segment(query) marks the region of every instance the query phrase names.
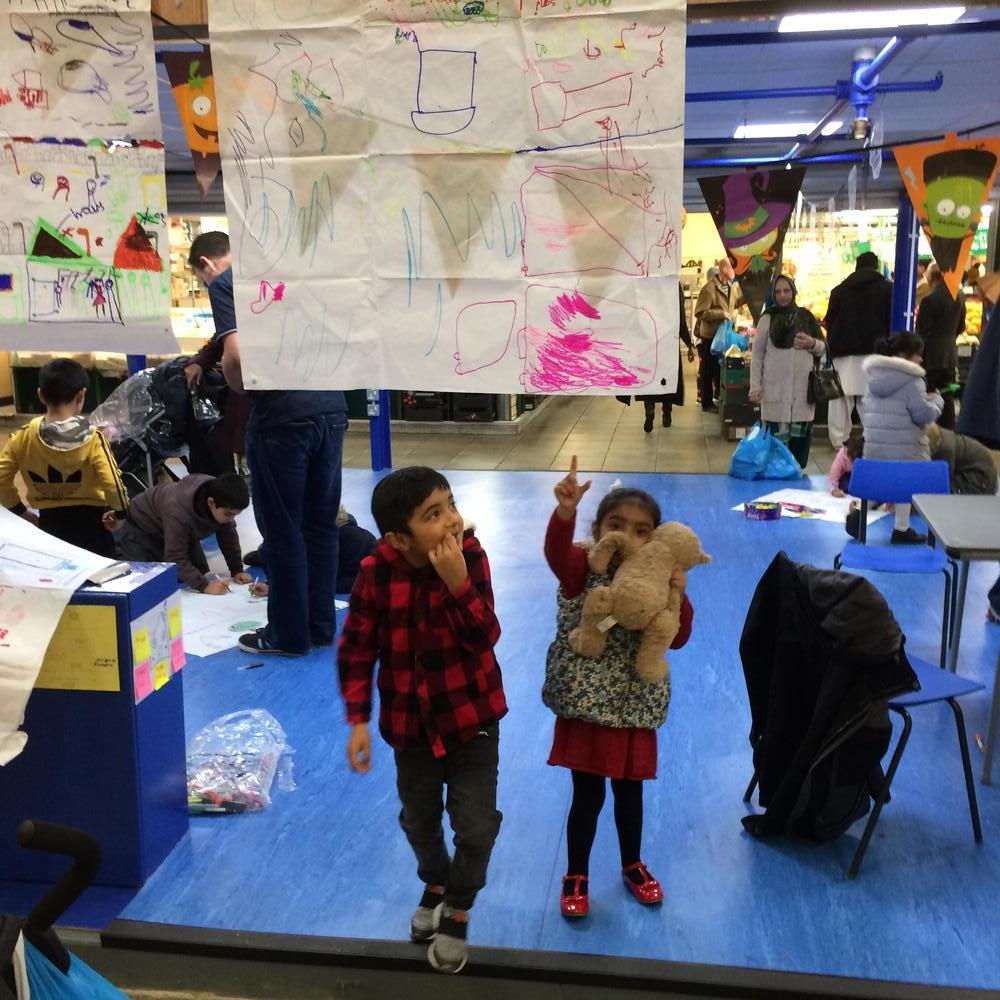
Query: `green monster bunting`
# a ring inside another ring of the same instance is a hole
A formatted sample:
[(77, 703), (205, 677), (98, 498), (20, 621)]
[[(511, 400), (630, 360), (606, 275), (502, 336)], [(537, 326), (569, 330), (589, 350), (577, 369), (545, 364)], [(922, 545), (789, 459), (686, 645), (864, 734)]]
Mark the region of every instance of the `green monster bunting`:
[(982, 207), (990, 193), (1000, 161), (1000, 138), (959, 141), (955, 135), (949, 135), (942, 142), (899, 147), (894, 150), (898, 168), (938, 265), (953, 296), (958, 294), (982, 215)]

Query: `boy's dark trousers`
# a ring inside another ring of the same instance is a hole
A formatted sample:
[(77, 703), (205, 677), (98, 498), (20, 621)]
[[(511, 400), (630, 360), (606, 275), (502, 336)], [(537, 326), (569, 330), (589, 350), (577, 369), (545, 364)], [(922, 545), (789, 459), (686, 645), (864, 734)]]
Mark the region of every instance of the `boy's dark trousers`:
[(64, 541), (107, 558), (115, 558), (115, 543), (113, 535), (103, 527), (102, 520), (105, 508), (83, 504), (42, 509), (39, 513), (39, 527), (47, 533)]
[[(164, 539), (159, 536), (155, 536), (141, 530), (130, 521), (126, 520), (117, 540), (118, 557), (124, 561), (135, 562), (165, 562)], [(206, 575), (211, 571), (200, 542), (194, 540), (189, 548), (188, 558), (198, 571)]]
[[(397, 787), (402, 805), (400, 823), (417, 858), (419, 878), (427, 885), (444, 885), (446, 903), (458, 910), (468, 910), (485, 884), (488, 864), (503, 816), (496, 808), (499, 738), (499, 723), (495, 722), (486, 727), (473, 739), (442, 758), (435, 758), (430, 748), (396, 751)], [(451, 860), (445, 843), (442, 822), (444, 803), (441, 795), (446, 788), (447, 792), (446, 806), (454, 834), (455, 854)]]

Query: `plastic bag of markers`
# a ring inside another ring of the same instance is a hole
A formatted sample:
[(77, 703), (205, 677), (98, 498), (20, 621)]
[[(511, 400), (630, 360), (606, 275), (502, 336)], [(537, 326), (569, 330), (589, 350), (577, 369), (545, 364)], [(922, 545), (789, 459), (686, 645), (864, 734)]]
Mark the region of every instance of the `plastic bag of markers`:
[(290, 791), (295, 789), (292, 754), (285, 732), (275, 718), (267, 710), (255, 709), (232, 713), (214, 720), (197, 733), (187, 749), (188, 806), (192, 814), (228, 814), (258, 811), (270, 805), (272, 787), (276, 776), (280, 790)]

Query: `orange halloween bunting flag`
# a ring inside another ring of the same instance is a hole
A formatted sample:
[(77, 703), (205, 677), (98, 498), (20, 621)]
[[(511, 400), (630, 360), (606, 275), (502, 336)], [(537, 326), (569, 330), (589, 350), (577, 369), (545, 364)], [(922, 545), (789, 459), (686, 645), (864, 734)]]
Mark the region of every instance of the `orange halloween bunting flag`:
[(198, 186), (204, 199), (221, 168), (216, 100), (210, 50), (206, 47), (199, 53), (164, 53), (163, 58), (187, 140), (191, 150)]
[(1000, 138), (959, 140), (955, 134), (950, 134), (941, 142), (895, 147), (893, 153), (907, 191), (953, 299), (957, 296), (970, 256), (973, 241), (982, 216), (982, 208), (989, 196), (1000, 162)]

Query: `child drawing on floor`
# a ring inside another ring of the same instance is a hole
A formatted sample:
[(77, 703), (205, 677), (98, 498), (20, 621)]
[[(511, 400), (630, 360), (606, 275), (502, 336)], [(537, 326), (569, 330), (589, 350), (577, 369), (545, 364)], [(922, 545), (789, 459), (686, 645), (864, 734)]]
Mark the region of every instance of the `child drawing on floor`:
[(864, 440), (862, 436), (852, 436), (847, 441), (838, 451), (831, 466), (828, 476), (828, 486), (833, 497), (842, 498), (847, 495), (850, 477), (854, 462), (863, 456)]
[[(573, 785), (573, 798), (567, 825), (568, 864), (560, 899), (561, 914), (568, 918), (586, 917), (589, 909), (589, 858), (606, 792), (606, 779), (611, 779), (624, 885), (639, 902), (648, 905), (663, 901), (662, 888), (641, 859), (643, 781), (656, 778), (657, 728), (665, 722), (670, 696), (669, 674), (654, 684), (641, 683), (634, 674), (641, 633), (616, 626), (609, 632), (605, 653), (595, 660), (577, 656), (569, 645), (569, 633), (579, 624), (585, 595), (592, 588), (606, 583), (615, 570), (614, 562), (607, 576), (598, 576), (589, 569), (587, 543), (573, 544), (577, 507), (592, 484), (577, 482), (577, 460), (574, 455), (568, 475), (554, 488), (557, 505), (548, 525), (544, 550), (549, 565), (559, 580), (557, 634), (548, 651), (543, 701), (557, 716), (549, 763), (570, 769)], [(643, 545), (662, 520), (657, 502), (647, 493), (639, 489), (613, 488), (600, 503), (591, 529), (594, 541), (611, 531), (622, 531)], [(694, 610), (686, 597), (682, 598), (680, 627), (671, 648), (682, 648), (690, 635)], [(684, 591), (687, 576), (678, 568), (671, 577), (671, 585)]]

